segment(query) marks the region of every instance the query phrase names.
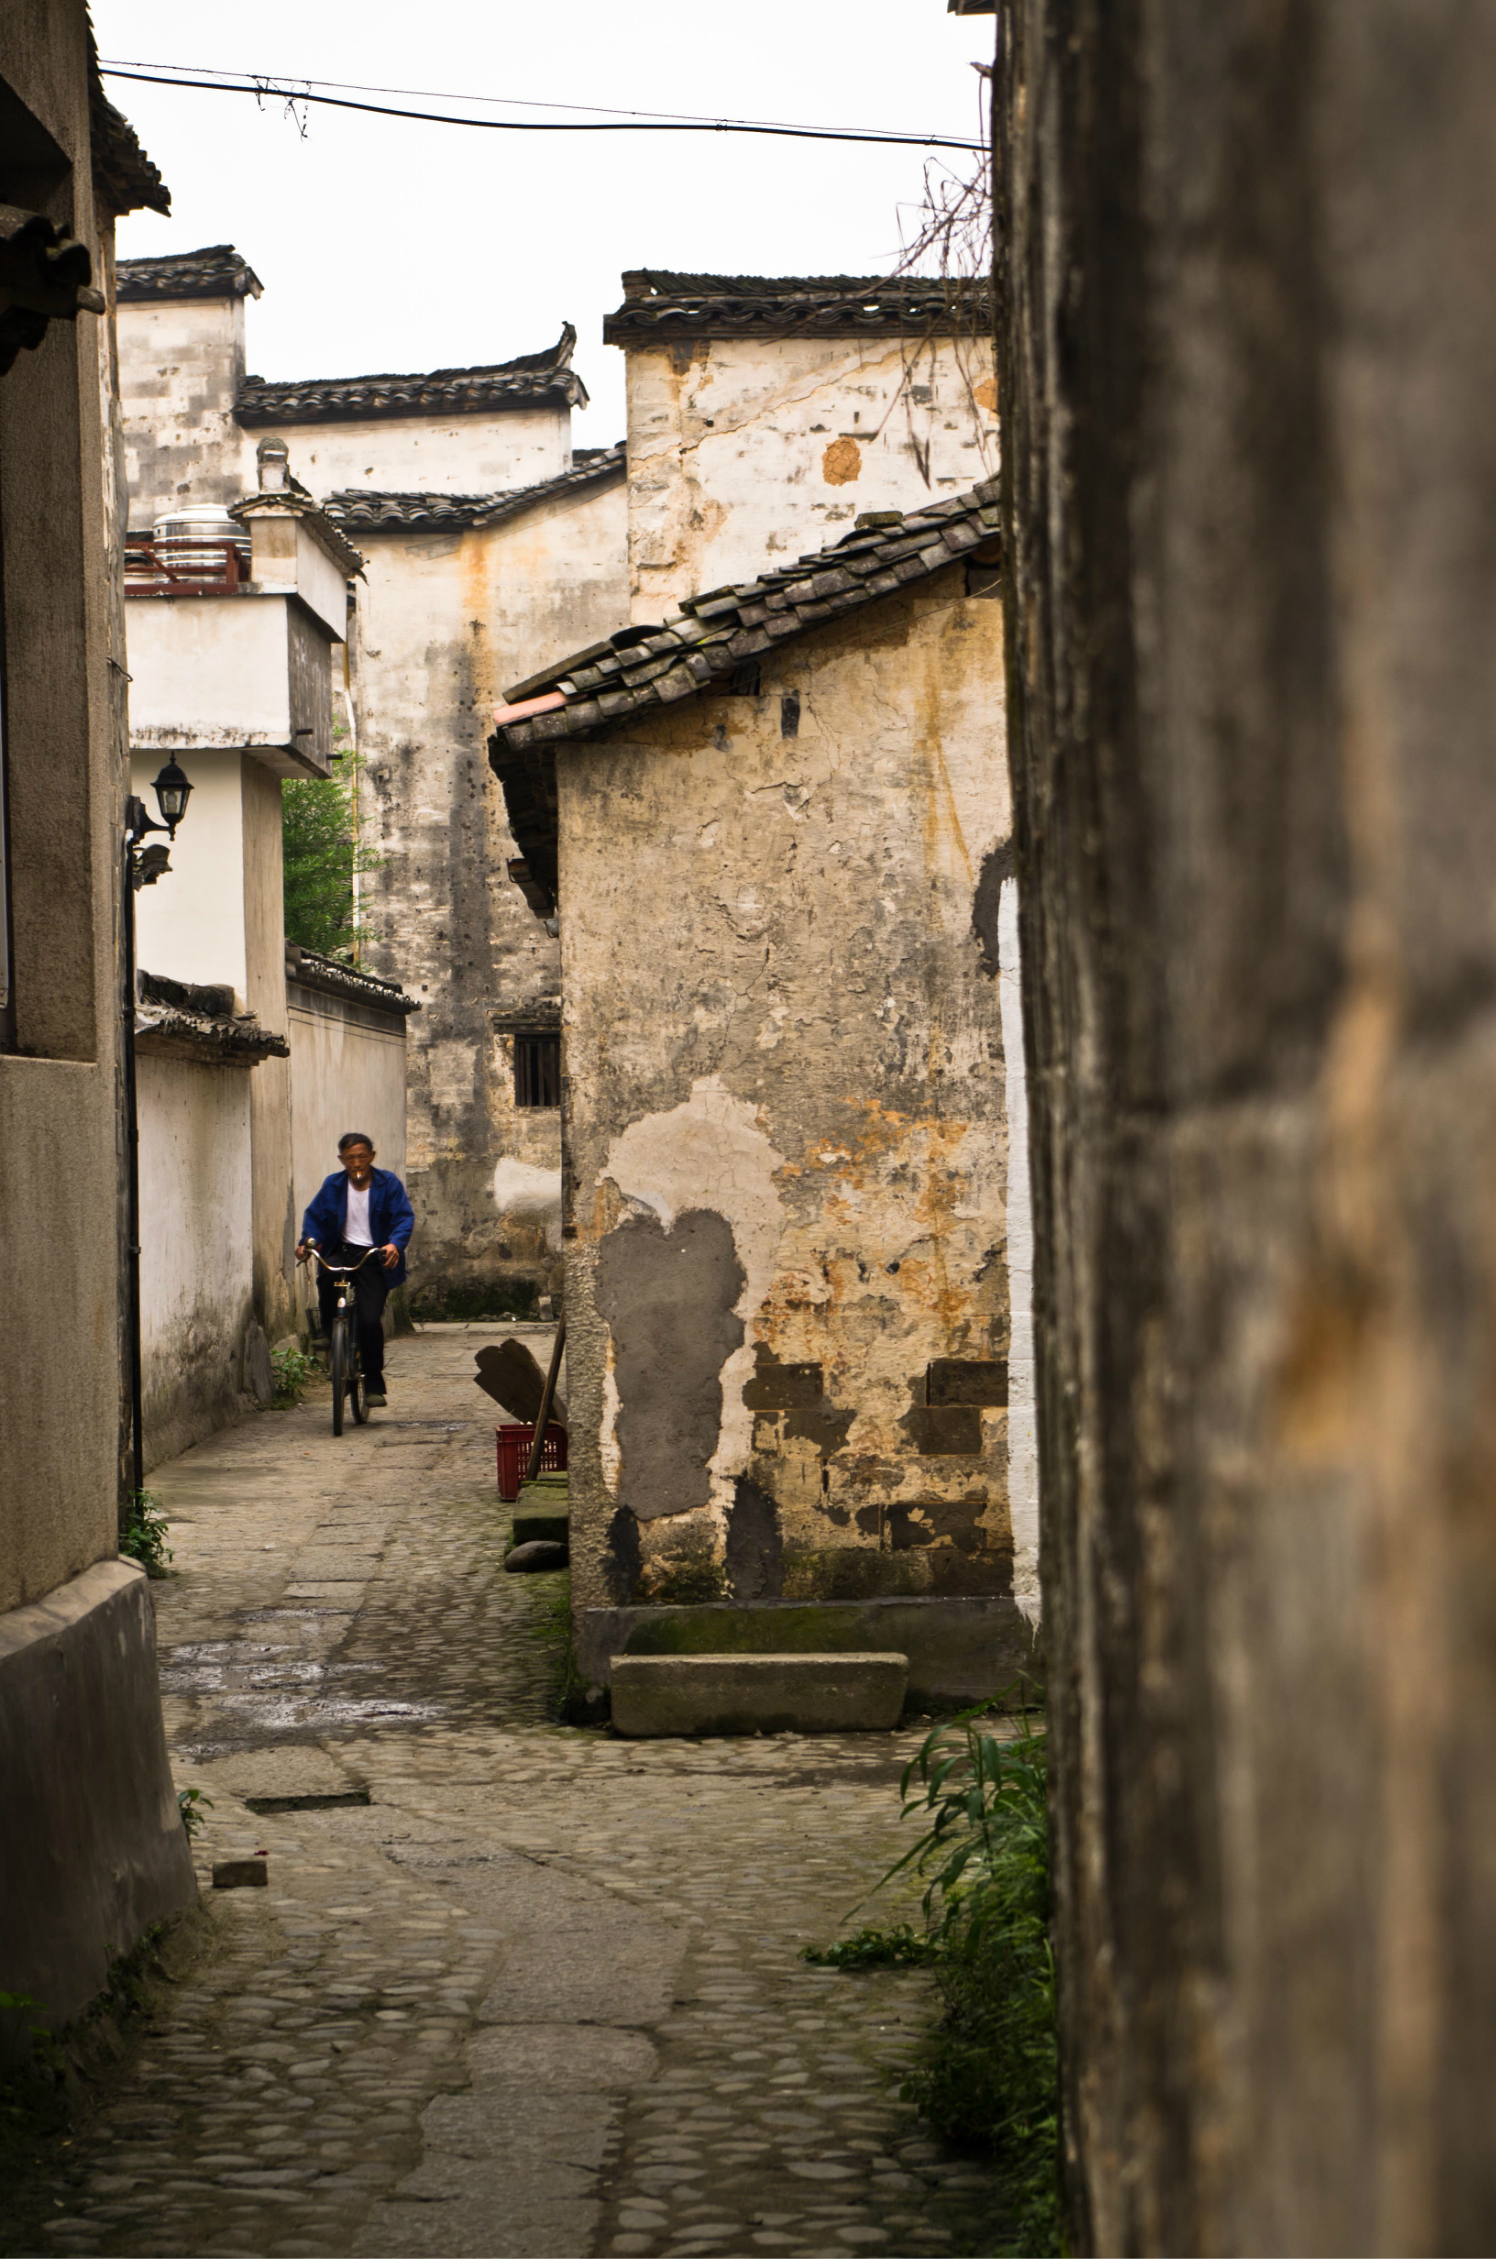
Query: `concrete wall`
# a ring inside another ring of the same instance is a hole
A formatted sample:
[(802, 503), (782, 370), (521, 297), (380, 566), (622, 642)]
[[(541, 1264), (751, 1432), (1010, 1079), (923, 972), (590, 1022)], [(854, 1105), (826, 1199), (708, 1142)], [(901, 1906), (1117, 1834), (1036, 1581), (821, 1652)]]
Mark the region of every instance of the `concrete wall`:
[[(600, 741), (557, 746), (568, 1091), (568, 1307), (574, 1595), (580, 1610), (641, 1600), (863, 1600), (880, 1595), (1007, 1596), (1015, 1591), (1006, 1379), (1011, 1340), (1005, 1087), (1023, 1068), (1004, 1054), (996, 922), (1009, 836), (998, 604), (965, 596), (959, 567), (764, 659), (759, 696), (700, 696)], [(799, 728), (788, 734), (782, 698), (799, 694)]]
[(618, 628), (626, 615), (623, 482), (535, 507), (503, 525), (447, 535), (357, 535), (367, 563), (358, 601), (352, 661), (365, 784), (360, 835), (382, 860), (367, 882), (371, 968), (398, 979), (423, 1005), (409, 1032), (408, 1180), (418, 1219), (417, 1298), (454, 1289), (470, 1294), (560, 1286), (560, 1113), (515, 1107), (512, 1038), (495, 1026), (495, 1017), (560, 994), (559, 951), (505, 874), (515, 849), (484, 751), (488, 711), (513, 680)]
[(754, 575), (835, 541), (863, 511), (914, 509), (936, 494), (966, 490), (998, 469), (991, 352), (984, 340), (889, 341), (753, 337), (705, 339), (627, 349), (630, 616), (637, 622), (657, 622), (691, 595)]
[(1478, 2253), (1492, 2250), (1492, 1020), (1490, 11), (1447, 0), (1085, 10), (1003, 0), (996, 79), (1010, 701), (1031, 1073), (1047, 1638), (1070, 2249), (1106, 2253)]
[(254, 1315), (253, 1171), (251, 1137), (251, 1086), (267, 1069), (153, 1056), (143, 1046), (137, 1060), (142, 1238), (141, 1271), (143, 1387), (147, 1465), (158, 1464), (240, 1417), (245, 1333)]
[[(8, 1219), (7, 1290), (0, 1305), (0, 1809), (6, 1814), (6, 1855), (0, 1866), (0, 1989), (34, 1994), (58, 2018), (78, 2009), (145, 1924), (185, 1904), (194, 1890), (183, 1837), (168, 1821), (172, 1799), (156, 1690), (148, 1606), (133, 1575), (124, 1579), (136, 1596), (118, 1617), (104, 1609), (112, 1591), (121, 1463), (118, 841), (126, 769), (119, 569), (121, 531), (108, 427), (114, 377), (109, 320), (59, 321), (0, 378), (0, 531), (5, 559), (3, 645), (14, 1018), (0, 1038), (0, 1211)], [(16, 0), (0, 20), (0, 76), (56, 146), (58, 166), (48, 177), (15, 178), (13, 144), (0, 150), (0, 200), (38, 207), (91, 245), (96, 279), (112, 277), (112, 223), (93, 205), (88, 126), (88, 22), (82, 0)]]
[[(229, 597), (133, 596), (126, 606), (132, 680), (131, 727), (134, 747), (184, 755), (224, 748), (262, 747), (283, 754), (290, 747), (311, 752), (316, 740), (294, 735), (304, 723), (316, 729), (315, 711), (328, 708), (332, 665), (327, 638), (309, 624), (299, 643), (311, 649), (320, 681), (293, 687), (293, 597), (243, 590)], [(197, 771), (185, 758), (183, 762), (196, 787)], [(147, 804), (154, 815), (157, 805), (148, 792)]]
[(131, 529), (146, 533), (160, 517), (186, 506), (215, 503), (227, 506), (255, 487), (255, 434), (244, 433), (232, 418), (233, 400), (245, 373), (245, 300), (233, 299), (126, 303), (117, 309), (120, 380)]

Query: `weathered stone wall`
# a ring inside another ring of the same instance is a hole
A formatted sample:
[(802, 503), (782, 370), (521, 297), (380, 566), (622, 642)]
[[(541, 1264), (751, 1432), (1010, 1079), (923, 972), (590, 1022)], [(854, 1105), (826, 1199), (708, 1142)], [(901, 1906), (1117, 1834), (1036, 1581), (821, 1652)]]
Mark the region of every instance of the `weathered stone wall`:
[(362, 838), (382, 859), (366, 882), (373, 937), (367, 959), (422, 1002), (408, 1034), (407, 1178), (418, 1219), (411, 1260), (418, 1309), (443, 1296), (551, 1291), (560, 1286), (560, 1111), (516, 1106), (512, 1035), (495, 1022), (543, 1002), (559, 1018), (559, 949), (506, 874), (516, 850), (486, 764), (487, 715), (513, 680), (618, 628), (627, 613), (623, 482), (547, 501), (500, 525), (433, 535), (358, 533), (367, 568), (358, 603), (352, 667), (363, 773)]
[(1044, 1538), (1071, 2247), (1082, 2252), (1465, 2253), (1491, 2250), (1491, 1025), (1489, 12), (1451, 0), (1103, 9), (1002, 0), (996, 77), (1004, 478), (1011, 551), (1009, 691), (1032, 1102)]
[(597, 741), (557, 745), (568, 1093), (567, 1283), (573, 1591), (579, 1611), (643, 1600), (859, 1600), (883, 1594), (1010, 1595), (1014, 1580), (1008, 1482), (1005, 1080), (995, 923), (1009, 832), (1007, 773), (991, 716), (1002, 707), (999, 606), (967, 595), (957, 566), (914, 593), (886, 598), (764, 660), (758, 695), (700, 695)]
[(684, 599), (820, 549), (872, 509), (908, 511), (941, 494), (967, 490), (997, 470), (995, 397), (986, 342), (948, 337), (925, 341), (705, 336), (701, 339), (626, 347), (631, 619), (657, 622)]
[(255, 434), (243, 432), (232, 418), (233, 400), (245, 373), (245, 300), (241, 297), (129, 303), (117, 308), (120, 385), (131, 530), (146, 533), (163, 515), (188, 506), (233, 503), (255, 487)]

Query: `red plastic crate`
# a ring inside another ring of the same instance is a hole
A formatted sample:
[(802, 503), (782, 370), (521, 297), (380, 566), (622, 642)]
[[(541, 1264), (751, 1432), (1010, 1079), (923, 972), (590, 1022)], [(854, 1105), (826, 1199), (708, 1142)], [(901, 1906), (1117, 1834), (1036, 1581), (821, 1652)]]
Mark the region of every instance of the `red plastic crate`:
[[(502, 1502), (516, 1502), (523, 1481), (535, 1435), (534, 1424), (510, 1423), (496, 1428), (498, 1493)], [(541, 1470), (547, 1472), (565, 1471), (567, 1467), (567, 1431), (557, 1423), (549, 1423), (541, 1457)]]

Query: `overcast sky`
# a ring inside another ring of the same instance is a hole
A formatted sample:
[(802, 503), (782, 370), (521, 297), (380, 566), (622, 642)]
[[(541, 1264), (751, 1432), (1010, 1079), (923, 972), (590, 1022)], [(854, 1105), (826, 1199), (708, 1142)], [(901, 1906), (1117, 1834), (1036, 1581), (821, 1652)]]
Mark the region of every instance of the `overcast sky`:
[[(143, 256), (230, 241), (250, 260), (266, 289), (248, 308), (249, 369), (272, 379), (485, 364), (550, 345), (566, 318), (579, 330), (576, 362), (594, 402), (573, 424), (576, 445), (606, 444), (623, 434), (622, 354), (601, 344), (601, 317), (620, 300), (620, 271), (635, 266), (778, 274), (886, 272), (899, 251), (901, 206), (919, 205), (925, 156), (920, 150), (693, 134), (513, 134), (379, 120), (314, 107), (303, 134), (281, 105), (238, 94), (161, 88), (105, 79), (171, 188), (174, 216), (131, 215), (119, 227), (120, 254)], [(992, 57), (993, 17), (950, 17), (942, 0), (751, 0), (750, 6), (575, 0), (556, 6), (500, 0), (364, 0), (356, 9), (322, 0), (262, 0), (249, 12), (174, 0), (93, 0), (100, 57), (440, 92), (974, 137), (979, 125), (979, 82), (970, 62)]]

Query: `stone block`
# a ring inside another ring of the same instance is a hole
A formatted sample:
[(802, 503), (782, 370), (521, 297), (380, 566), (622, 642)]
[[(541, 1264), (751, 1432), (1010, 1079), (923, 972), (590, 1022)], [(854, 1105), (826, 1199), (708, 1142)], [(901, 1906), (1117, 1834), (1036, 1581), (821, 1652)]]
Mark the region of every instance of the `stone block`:
[(611, 1679), (611, 1659), (618, 1655), (810, 1655), (897, 1651), (909, 1660), (908, 1705), (912, 1711), (949, 1708), (982, 1700), (1001, 1701), (1024, 1680), (1032, 1689), (1044, 1672), (1037, 1632), (1011, 1596), (920, 1596), (828, 1601), (791, 1600), (584, 1608), (575, 1620), (577, 1665), (586, 1682), (601, 1690)]
[(892, 1730), (901, 1715), (908, 1673), (906, 1656), (892, 1652), (776, 1654), (616, 1655), (611, 1660), (612, 1720), (616, 1732), (630, 1738), (782, 1732), (819, 1733)]
[(529, 1541), (545, 1541), (566, 1545), (569, 1539), (569, 1516), (564, 1498), (559, 1504), (554, 1502), (548, 1505), (537, 1504), (527, 1509), (517, 1508), (513, 1517), (513, 1542), (516, 1547)]

